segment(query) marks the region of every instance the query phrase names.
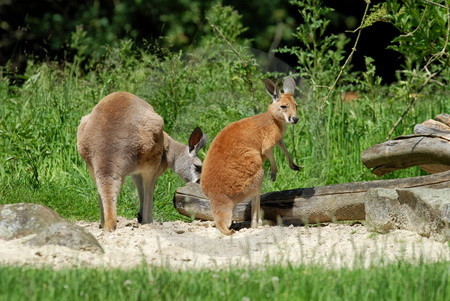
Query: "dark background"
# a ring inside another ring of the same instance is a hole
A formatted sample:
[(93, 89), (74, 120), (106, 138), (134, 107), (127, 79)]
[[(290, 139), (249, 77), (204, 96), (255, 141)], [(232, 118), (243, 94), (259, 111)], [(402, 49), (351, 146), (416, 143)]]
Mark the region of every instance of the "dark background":
[[(131, 0), (109, 1), (99, 0), (93, 1), (33, 0), (0, 0), (0, 65), (4, 65), (10, 74), (15, 75), (23, 73), (26, 67), (27, 59), (42, 60), (71, 60), (74, 54), (68, 43), (77, 26), (81, 26), (91, 38), (90, 47), (96, 48), (102, 45), (109, 44), (122, 38), (132, 38), (137, 46), (152, 44), (164, 46), (172, 50), (184, 49), (195, 44), (208, 25), (204, 14), (215, 1), (189, 0)], [(247, 30), (242, 37), (252, 39), (252, 47), (262, 51), (268, 51), (273, 40), (275, 26), (281, 21), (293, 31), (301, 21), (296, 8), (287, 1), (277, 0), (243, 1), (236, 0), (224, 0), (222, 4), (233, 6), (242, 16), (242, 23)], [(352, 61), (353, 71), (364, 69), (364, 56), (372, 57), (378, 73), (385, 83), (395, 82), (395, 71), (401, 67), (402, 59), (399, 54), (386, 48), (398, 33), (392, 25), (379, 22), (363, 30), (357, 50)], [(339, 33), (355, 29), (359, 24), (365, 8), (365, 1), (339, 0), (327, 0), (322, 3), (336, 10), (328, 16), (330, 20), (329, 33)], [(289, 35), (280, 41), (279, 47), (295, 45), (295, 40)], [(276, 55), (290, 65), (295, 66), (295, 60), (287, 55)], [(346, 33), (352, 40), (347, 46), (347, 51), (351, 50), (356, 34)], [(171, 42), (160, 38), (162, 36), (171, 36)], [(371, 1), (375, 4), (382, 1)]]

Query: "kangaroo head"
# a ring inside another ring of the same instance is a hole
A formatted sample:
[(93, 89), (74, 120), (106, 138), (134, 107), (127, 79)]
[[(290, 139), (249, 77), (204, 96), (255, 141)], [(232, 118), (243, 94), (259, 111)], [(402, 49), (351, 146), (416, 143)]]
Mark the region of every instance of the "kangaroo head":
[(271, 81), (267, 79), (263, 79), (266, 87), (266, 90), (272, 98), (272, 102), (269, 106), (269, 111), (275, 118), (279, 120), (283, 120), (287, 123), (296, 124), (299, 119), (297, 115), (297, 104), (294, 100), (293, 96), (295, 91), (295, 83), (294, 79), (290, 75), (284, 79), (283, 88), (283, 93), (280, 94), (279, 90), (275, 84)]
[(184, 146), (183, 148), (175, 159), (173, 169), (185, 182), (189, 182), (196, 183), (200, 181), (201, 176), (202, 162), (198, 156), (198, 151), (206, 145), (206, 135), (204, 135), (201, 129), (198, 127), (195, 128), (190, 136), (188, 143), (188, 146)]

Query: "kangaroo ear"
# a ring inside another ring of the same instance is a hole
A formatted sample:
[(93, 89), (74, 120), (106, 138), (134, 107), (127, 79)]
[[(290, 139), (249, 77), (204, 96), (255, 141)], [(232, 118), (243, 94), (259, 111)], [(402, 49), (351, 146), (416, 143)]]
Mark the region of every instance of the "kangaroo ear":
[(273, 102), (275, 102), (279, 100), (279, 91), (277, 87), (273, 82), (268, 79), (263, 79), (264, 85), (265, 83), (266, 90), (268, 93), (272, 98)]
[(198, 151), (203, 148), (206, 144), (206, 135), (203, 134), (202, 130), (198, 127), (196, 127), (191, 134), (188, 143), (189, 153), (194, 156), (197, 155)]
[(290, 76), (288, 76), (284, 78), (283, 89), (284, 93), (290, 93), (288, 94), (294, 95), (295, 89), (295, 83), (294, 79)]

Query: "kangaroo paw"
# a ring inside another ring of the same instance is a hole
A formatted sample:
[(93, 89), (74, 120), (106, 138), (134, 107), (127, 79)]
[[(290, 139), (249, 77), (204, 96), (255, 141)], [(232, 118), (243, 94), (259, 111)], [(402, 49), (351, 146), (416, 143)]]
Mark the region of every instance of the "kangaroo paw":
[(272, 182), (275, 182), (276, 180), (276, 178), (277, 174), (275, 173), (271, 173), (270, 177)]
[(297, 171), (299, 171), (303, 169), (303, 166), (297, 166), (296, 164), (292, 164), (294, 165), (290, 166), (291, 169)]

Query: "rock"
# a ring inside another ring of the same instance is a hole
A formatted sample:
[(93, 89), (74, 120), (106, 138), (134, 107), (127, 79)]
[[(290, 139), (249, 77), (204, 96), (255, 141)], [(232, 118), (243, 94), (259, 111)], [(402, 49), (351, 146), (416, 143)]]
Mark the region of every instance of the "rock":
[(104, 250), (94, 236), (80, 227), (67, 221), (64, 221), (55, 223), (47, 227), (26, 243), (34, 246), (55, 245), (64, 246), (76, 250), (85, 251), (89, 251), (94, 253), (103, 254)]
[(45, 206), (36, 204), (24, 203), (18, 203), (16, 204), (12, 204), (0, 205), (0, 239), (8, 240), (39, 233), (44, 228), (54, 223), (64, 221), (56, 212)]
[(365, 196), (366, 225), (373, 231), (382, 233), (386, 233), (396, 229), (403, 229), (416, 232), (422, 236), (429, 237), (433, 235), (443, 237), (447, 240), (450, 240), (450, 189), (411, 188), (385, 189), (372, 189), (367, 192)]
[(370, 230), (382, 233), (387, 233), (397, 228), (396, 219), (396, 213), (399, 209), (398, 194), (394, 189), (377, 188), (368, 190), (365, 196), (365, 214), (366, 224), (370, 229)]
[(14, 204), (0, 205), (0, 239), (8, 240), (15, 239), (31, 235), (37, 235), (26, 242), (30, 245), (36, 246), (51, 245), (55, 245), (64, 246), (76, 250), (89, 251), (95, 253), (105, 253), (96, 238), (82, 228), (65, 220), (59, 216), (59, 214), (47, 207), (42, 205), (26, 203), (18, 203)]

